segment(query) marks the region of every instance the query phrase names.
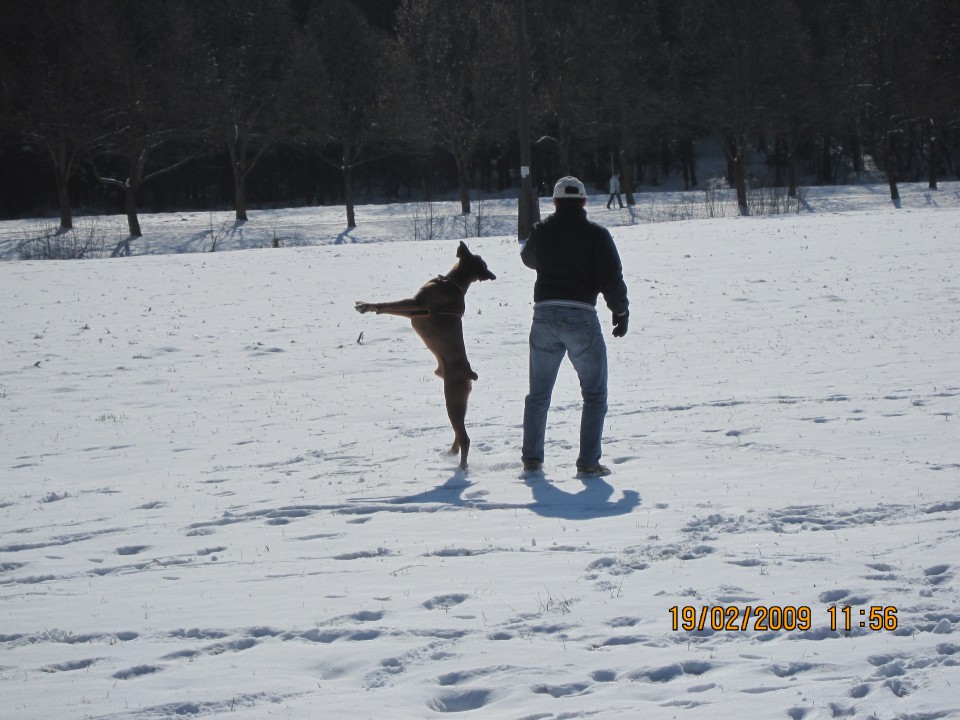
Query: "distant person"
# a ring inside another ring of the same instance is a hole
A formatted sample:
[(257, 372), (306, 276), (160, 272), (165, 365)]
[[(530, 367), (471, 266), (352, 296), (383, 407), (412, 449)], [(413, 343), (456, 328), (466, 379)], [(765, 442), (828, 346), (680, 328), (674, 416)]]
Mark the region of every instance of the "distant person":
[(557, 182), (552, 194), (556, 212), (534, 225), (521, 251), (522, 262), (537, 272), (534, 288), (534, 313), (529, 339), (529, 390), (524, 407), (522, 458), (524, 472), (540, 471), (543, 463), (547, 415), (560, 364), (566, 354), (578, 374), (583, 402), (580, 427), (580, 446), (576, 464), (578, 473), (583, 476), (607, 476), (611, 470), (600, 463), (602, 434), (607, 407), (607, 354), (596, 306), (600, 293), (613, 315), (613, 335), (618, 338), (626, 335), (629, 317), (627, 292), (618, 251), (608, 229), (588, 220), (585, 208), (586, 192), (583, 183), (574, 177), (563, 177)]
[(611, 177), (609, 184), (610, 196), (607, 203), (607, 209), (611, 209), (611, 205), (614, 199), (617, 200), (620, 209), (623, 209), (624, 205), (621, 198), (621, 190), (619, 176), (616, 172)]

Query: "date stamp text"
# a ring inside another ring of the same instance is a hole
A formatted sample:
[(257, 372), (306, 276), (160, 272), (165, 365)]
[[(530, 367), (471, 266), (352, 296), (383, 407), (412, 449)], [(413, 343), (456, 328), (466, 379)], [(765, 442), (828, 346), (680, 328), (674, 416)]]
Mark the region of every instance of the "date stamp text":
[[(689, 605), (669, 607), (672, 631), (731, 631), (748, 632), (807, 631), (813, 629), (815, 623), (814, 610), (808, 605), (791, 606), (765, 605), (710, 605), (696, 606)], [(847, 605), (832, 605), (825, 608), (827, 622), (831, 631), (848, 632), (858, 628), (874, 631), (895, 631), (897, 627), (897, 608), (893, 606), (882, 606), (854, 607)]]

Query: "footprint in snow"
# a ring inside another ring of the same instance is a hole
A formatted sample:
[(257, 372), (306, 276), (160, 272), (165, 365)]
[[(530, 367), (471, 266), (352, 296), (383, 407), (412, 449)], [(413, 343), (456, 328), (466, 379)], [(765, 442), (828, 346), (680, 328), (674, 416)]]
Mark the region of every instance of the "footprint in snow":
[(422, 603), (423, 607), (430, 610), (437, 609), (445, 609), (462, 603), (467, 600), (469, 596), (465, 594), (448, 594), (434, 597)]
[(428, 708), (437, 712), (448, 713), (456, 713), (467, 712), (480, 709), (490, 703), (494, 696), (493, 691), (486, 689), (472, 689), (465, 691), (445, 693), (427, 701)]

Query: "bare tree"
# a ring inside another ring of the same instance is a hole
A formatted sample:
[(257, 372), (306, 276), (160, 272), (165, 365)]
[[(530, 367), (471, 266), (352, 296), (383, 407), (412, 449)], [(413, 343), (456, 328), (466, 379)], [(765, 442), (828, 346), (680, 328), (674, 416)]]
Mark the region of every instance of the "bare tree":
[(575, 142), (594, 141), (604, 127), (614, 126), (615, 118), (605, 117), (598, 107), (605, 67), (607, 37), (600, 29), (609, 26), (610, 11), (596, 2), (572, 3), (560, 6), (550, 0), (542, 0), (530, 4), (531, 53), (535, 79), (534, 106), (533, 114), (539, 127), (557, 142), (551, 144), (557, 155), (560, 175), (570, 175), (575, 173), (573, 153)]
[(722, 139), (729, 163), (733, 166), (733, 181), (741, 214), (748, 215), (746, 167), (749, 159), (750, 135), (764, 129), (774, 116), (774, 108), (783, 104), (779, 92), (792, 77), (796, 55), (794, 44), (799, 25), (799, 17), (791, 0), (740, 0), (735, 3), (707, 3), (704, 9), (706, 20), (701, 29), (700, 40), (707, 56), (716, 61), (710, 72), (707, 108), (718, 136)]
[[(98, 94), (104, 105), (105, 134), (91, 161), (97, 180), (119, 189), (123, 195), (130, 236), (138, 238), (142, 235), (137, 208), (138, 193), (144, 184), (190, 161), (190, 155), (163, 153), (171, 141), (180, 139), (186, 134), (187, 98), (191, 97), (192, 72), (180, 60), (189, 44), (189, 37), (178, 36), (177, 3), (161, 0), (146, 4), (113, 0), (110, 15), (104, 20), (105, 36), (100, 52), (109, 62), (110, 72), (102, 77), (100, 84), (104, 89)], [(100, 172), (106, 167), (110, 173)]]
[(287, 136), (291, 128), (293, 74), (291, 70), (288, 40), (294, 36), (288, 5), (276, 0), (233, 0), (228, 3), (191, 3), (189, 7), (194, 12), (203, 52), (202, 68), (198, 70), (205, 89), (197, 110), (206, 120), (210, 136), (226, 149), (233, 176), (236, 220), (247, 220), (246, 179), (266, 152)]
[(297, 52), (299, 99), (298, 114), (303, 117), (304, 136), (311, 145), (318, 146), (325, 162), (339, 171), (342, 177), (348, 227), (356, 227), (353, 172), (358, 167), (390, 153), (384, 140), (395, 134), (390, 112), (391, 79), (397, 79), (387, 35), (371, 26), (350, 0), (333, 0), (315, 6), (308, 14), (303, 41)]
[(918, 135), (921, 139), (921, 152), (926, 154), (928, 188), (937, 190), (939, 177), (944, 170), (944, 139), (960, 129), (960, 4), (946, 0), (930, 0), (917, 8), (920, 24), (916, 52), (922, 62), (918, 74), (914, 76), (910, 85), (918, 108), (922, 114), (918, 119)]
[(815, 120), (825, 114), (817, 106), (817, 78), (808, 30), (800, 15), (803, 4), (787, 0), (776, 20), (783, 32), (783, 45), (778, 61), (781, 65), (776, 84), (769, 93), (769, 112), (765, 113), (776, 136), (774, 153), (775, 185), (779, 187), (786, 186), (788, 198), (798, 198), (798, 148), (802, 140), (810, 134)]
[[(597, 47), (602, 48), (603, 54), (597, 61), (602, 70), (596, 85), (599, 91), (597, 112), (602, 123), (600, 136), (612, 153), (613, 162), (609, 172), (617, 172), (628, 205), (635, 205), (633, 169), (642, 142), (660, 140), (670, 133), (667, 122), (670, 117), (670, 94), (676, 87), (673, 60), (661, 35), (660, 24), (652, 21), (658, 16), (656, 0), (619, 0), (614, 3), (598, 2), (593, 9), (593, 16), (603, 18), (605, 22), (589, 36)], [(610, 23), (604, 11), (613, 13), (618, 22)]]
[(512, 127), (515, 123), (513, 88), (514, 84), (513, 58), (514, 44), (513, 33), (506, 28), (514, 28), (509, 5), (503, 0), (476, 0), (472, 2), (450, 2), (446, 0), (410, 0), (401, 7), (398, 18), (398, 33), (401, 50), (407, 58), (414, 77), (414, 97), (410, 98), (421, 118), (420, 133), (431, 143), (440, 147), (452, 157), (456, 165), (462, 213), (471, 213), (469, 192), (474, 158), (479, 147), (502, 132), (507, 123)]
[(809, 148), (808, 162), (815, 169), (820, 180), (831, 182), (836, 179), (841, 160), (837, 153), (842, 149), (846, 152), (854, 172), (858, 177), (863, 168), (858, 126), (861, 108), (857, 100), (857, 85), (859, 81), (853, 71), (859, 62), (855, 56), (862, 51), (855, 39), (860, 36), (862, 23), (857, 2), (835, 2), (827, 14), (816, 4), (799, 2), (795, 4), (801, 16), (802, 45), (798, 51), (804, 56), (795, 63), (796, 72), (781, 89), (787, 99), (784, 107), (778, 108), (777, 129), (781, 137), (781, 152), (787, 165), (788, 183), (793, 198), (794, 181), (803, 146)]
[(862, 31), (864, 47), (861, 57), (861, 78), (858, 85), (867, 131), (887, 178), (891, 201), (899, 207), (900, 197), (898, 185), (904, 168), (909, 134), (917, 123), (923, 121), (922, 106), (917, 104), (916, 86), (924, 83), (922, 66), (923, 48), (921, 14), (920, 8), (915, 8), (916, 12), (904, 14), (902, 4), (886, 0), (865, 0)]
[(69, 184), (93, 148), (101, 141), (104, 133), (103, 113), (95, 92), (104, 69), (102, 60), (93, 49), (100, 45), (102, 24), (109, 8), (95, 0), (78, 0), (69, 4), (50, 0), (36, 0), (29, 3), (5, 3), (0, 32), (3, 83), (8, 127), (25, 143), (46, 156), (53, 170), (58, 202), (61, 229), (68, 230), (74, 226)]

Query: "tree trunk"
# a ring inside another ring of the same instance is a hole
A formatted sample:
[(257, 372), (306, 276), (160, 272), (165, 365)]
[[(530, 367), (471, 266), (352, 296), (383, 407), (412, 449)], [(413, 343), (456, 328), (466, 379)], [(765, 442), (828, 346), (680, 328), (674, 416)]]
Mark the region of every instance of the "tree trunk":
[(793, 198), (797, 198), (798, 194), (798, 183), (797, 160), (795, 148), (790, 144), (787, 149), (787, 171), (788, 197)]
[(571, 167), (571, 147), (573, 139), (571, 135), (561, 126), (558, 139), (558, 152), (561, 176), (569, 176), (573, 175)]
[(131, 183), (125, 190), (125, 207), (129, 232), (132, 237), (142, 237), (142, 233), (138, 217), (136, 202), (137, 184)]
[(635, 206), (636, 202), (633, 191), (633, 180), (630, 171), (630, 164), (628, 154), (622, 150), (619, 153), (619, 169), (622, 189), (625, 195), (627, 206)]
[(69, 188), (70, 170), (69, 164), (66, 158), (65, 148), (48, 145), (47, 149), (50, 154), (54, 170), (60, 217), (60, 229), (65, 231), (73, 229), (72, 213)]
[(735, 142), (734, 173), (738, 207), (741, 216), (746, 216), (750, 215), (747, 199), (746, 176), (747, 147), (746, 138), (740, 133), (738, 133)]
[(856, 128), (851, 128), (849, 133), (850, 153), (851, 158), (855, 175), (858, 177), (862, 171), (862, 152), (858, 134)]
[(797, 142), (797, 133), (792, 129), (785, 134), (783, 141), (784, 143), (784, 151), (786, 155), (786, 163), (788, 194), (789, 198), (797, 198), (798, 192), (798, 187), (797, 154), (796, 150)]
[(671, 146), (666, 138), (661, 138), (660, 143), (660, 176), (664, 181), (669, 177), (671, 166), (671, 156), (672, 158)]
[(822, 137), (821, 160), (821, 179), (828, 184), (833, 182), (832, 159), (830, 149), (831, 141), (827, 134)]
[(342, 171), (344, 195), (344, 199), (346, 207), (347, 223), (348, 228), (356, 228), (356, 222), (352, 182), (352, 166), (346, 163), (342, 167)]
[(774, 168), (774, 179), (773, 183), (775, 187), (784, 187), (785, 183), (783, 178), (784, 162), (783, 163), (785, 142), (782, 136), (777, 135), (774, 140), (773, 164)]
[(891, 199), (894, 205), (899, 208), (900, 206), (900, 197), (897, 184), (897, 177), (894, 165), (894, 155), (891, 145), (892, 141), (890, 131), (885, 136), (883, 146), (884, 164), (889, 186)]
[(467, 159), (457, 156), (455, 159), (457, 168), (457, 172), (461, 207), (461, 213), (467, 215), (471, 213), (471, 203), (469, 195), (469, 177), (470, 173), (469, 162)]
[(65, 231), (73, 228), (72, 211), (70, 200), (69, 183), (69, 179), (61, 168), (56, 168), (56, 186), (58, 198), (60, 221), (60, 229)]
[(736, 159), (737, 141), (735, 137), (728, 136), (724, 141), (726, 166), (725, 173), (725, 179), (730, 187), (736, 187)]
[(238, 149), (235, 142), (227, 142), (229, 156), (233, 173), (235, 194), (235, 219), (245, 221), (248, 219), (247, 214), (247, 204), (245, 188), (245, 172), (242, 149)]
[(940, 154), (938, 133), (935, 122), (931, 118), (930, 123), (930, 135), (929, 142), (930, 146), (929, 157), (929, 171), (928, 188), (934, 190), (938, 189), (939, 161)]
[(681, 146), (680, 150), (681, 156), (681, 161), (685, 186), (685, 190), (698, 186), (698, 180), (696, 174), (696, 169), (693, 139), (686, 138), (681, 141)]
[(245, 221), (248, 219), (247, 214), (247, 203), (245, 189), (245, 181), (242, 172), (235, 166), (234, 171), (235, 199), (235, 219)]

